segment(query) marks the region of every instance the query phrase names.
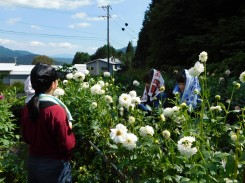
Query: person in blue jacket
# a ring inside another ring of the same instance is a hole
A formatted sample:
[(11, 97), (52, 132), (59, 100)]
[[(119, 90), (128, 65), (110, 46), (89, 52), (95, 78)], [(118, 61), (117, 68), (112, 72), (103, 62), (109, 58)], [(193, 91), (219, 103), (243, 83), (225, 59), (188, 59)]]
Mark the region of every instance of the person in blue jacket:
[(185, 102), (188, 106), (190, 112), (191, 111), (197, 107), (197, 104), (201, 102), (200, 97), (198, 93), (200, 93), (201, 89), (199, 82), (198, 77), (194, 77), (189, 74), (188, 70), (184, 69), (181, 73), (178, 73), (176, 77), (176, 82), (175, 86), (173, 90), (173, 94), (179, 93), (180, 97), (180, 101), (179, 102), (180, 104)]

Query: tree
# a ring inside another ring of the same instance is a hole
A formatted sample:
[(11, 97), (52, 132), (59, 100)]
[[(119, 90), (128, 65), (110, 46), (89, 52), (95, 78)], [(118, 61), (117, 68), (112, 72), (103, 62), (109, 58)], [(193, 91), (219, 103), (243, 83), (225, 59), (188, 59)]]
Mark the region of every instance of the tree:
[(54, 60), (51, 58), (47, 56), (43, 55), (39, 55), (39, 56), (34, 57), (32, 61), (33, 66), (34, 65), (38, 63), (48, 64), (49, 65), (53, 65), (54, 64)]
[[(95, 53), (91, 56), (91, 60), (93, 60), (101, 58), (107, 58), (108, 56), (107, 51), (108, 53), (108, 50), (107, 45), (104, 45), (104, 46), (97, 49)], [(118, 54), (116, 50), (116, 49), (111, 46), (109, 48), (109, 57), (114, 56), (112, 57), (117, 57), (118, 55)]]
[[(145, 13), (144, 19), (143, 22), (143, 26), (140, 32), (139, 33), (139, 38), (137, 44), (136, 50), (135, 51), (134, 62), (133, 60), (134, 65), (132, 66), (136, 67), (141, 66), (141, 67), (146, 65), (146, 61), (148, 56), (150, 55), (148, 49), (150, 42), (150, 38), (148, 34), (150, 27), (150, 10), (147, 10)], [(151, 3), (150, 8), (153, 6)]]
[(134, 48), (131, 41), (129, 41), (129, 42), (126, 49), (126, 53), (130, 53), (134, 54)]
[(235, 1), (229, 0), (212, 0), (198, 1), (184, 0), (180, 1), (164, 0), (152, 0), (148, 10), (146, 11), (143, 26), (140, 32), (134, 60), (136, 65), (147, 65), (151, 67), (164, 67), (164, 65), (175, 65), (188, 67), (194, 63), (201, 51), (207, 51), (212, 59), (212, 62), (220, 62), (226, 58), (234, 56), (240, 51), (245, 49), (245, 42), (240, 40), (245, 40), (245, 34), (242, 33), (245, 31), (245, 0), (239, 0)]
[(73, 59), (72, 63), (73, 65), (76, 64), (83, 64), (89, 61), (90, 61), (90, 55), (88, 53), (84, 52), (76, 52), (76, 53)]
[(125, 56), (124, 54), (123, 60), (124, 64), (127, 68), (131, 69), (132, 63), (132, 61), (134, 57), (134, 48), (131, 41), (130, 41), (127, 46)]

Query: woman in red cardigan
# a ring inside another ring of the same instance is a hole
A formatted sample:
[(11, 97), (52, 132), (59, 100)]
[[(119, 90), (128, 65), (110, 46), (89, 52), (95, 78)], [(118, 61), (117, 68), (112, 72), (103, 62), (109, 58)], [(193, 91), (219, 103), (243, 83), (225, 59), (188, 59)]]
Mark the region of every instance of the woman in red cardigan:
[(53, 91), (57, 88), (58, 84), (59, 75), (53, 67), (45, 64), (38, 64), (31, 70), (31, 82), (32, 86), (35, 91), (35, 94), (27, 104), (23, 110), (21, 122), (22, 133), (24, 141), (29, 145), (28, 172), (28, 183), (68, 183), (72, 182), (70, 160), (71, 152), (75, 145), (75, 138), (69, 123), (68, 117), (64, 105), (60, 105), (51, 100), (42, 101), (44, 100), (39, 100), (39, 96), (42, 95), (52, 98)]

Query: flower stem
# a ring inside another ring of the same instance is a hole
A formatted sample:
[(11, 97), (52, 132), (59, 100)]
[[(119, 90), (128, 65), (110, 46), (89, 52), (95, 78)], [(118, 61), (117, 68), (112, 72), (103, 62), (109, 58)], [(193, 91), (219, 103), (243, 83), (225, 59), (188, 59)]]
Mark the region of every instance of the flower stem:
[(237, 133), (236, 145), (235, 152), (235, 162), (234, 175), (234, 179), (238, 178), (237, 177), (237, 175), (239, 160), (239, 156), (238, 158), (239, 154), (238, 156), (239, 150), (239, 137), (240, 131), (238, 128)]
[(226, 115), (224, 121), (225, 124), (226, 122), (226, 120), (229, 113), (231, 103), (233, 98), (235, 87), (234, 85), (232, 91), (231, 95), (230, 100), (228, 104)]
[(202, 154), (202, 153), (198, 147), (197, 148), (199, 153), (205, 165), (206, 164), (207, 164)]

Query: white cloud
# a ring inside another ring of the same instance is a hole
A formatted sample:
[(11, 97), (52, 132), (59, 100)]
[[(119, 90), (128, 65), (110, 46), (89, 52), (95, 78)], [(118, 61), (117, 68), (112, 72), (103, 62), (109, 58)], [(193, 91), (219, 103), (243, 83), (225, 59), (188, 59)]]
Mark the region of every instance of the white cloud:
[(115, 14), (114, 14), (110, 16), (112, 17), (111, 18), (115, 19), (119, 17)]
[(100, 21), (105, 19), (102, 17), (89, 17), (85, 20), (92, 21)]
[[(10, 6), (12, 6), (16, 4), (16, 6), (22, 5), (34, 8), (38, 8), (53, 9), (74, 9), (85, 6), (93, 4), (91, 0), (54, 0), (11, 0), (11, 3), (9, 3)], [(9, 4), (7, 3), (3, 3), (4, 7), (5, 6)]]
[(103, 17), (89, 17), (86, 13), (82, 12), (78, 13), (77, 13), (73, 15), (72, 14), (72, 18), (83, 19), (83, 20), (94, 21), (99, 21), (104, 20)]
[(77, 52), (79, 50), (83, 52), (87, 52), (89, 54), (94, 54), (97, 50), (99, 47), (100, 46), (80, 46), (82, 45), (75, 47), (78, 48), (74, 51)]
[(81, 13), (77, 13), (74, 15), (72, 15), (72, 19), (73, 18), (85, 19), (87, 16), (87, 14), (83, 12), (79, 12)]
[(60, 43), (59, 46), (62, 48), (72, 49), (74, 46), (72, 44), (65, 42), (64, 43)]
[(51, 42), (47, 44), (49, 45), (49, 46), (57, 48), (63, 48), (72, 49), (78, 46), (75, 45), (67, 42), (56, 43), (52, 42)]
[(49, 42), (51, 43), (48, 43), (49, 46), (56, 47), (58, 45), (55, 43)]
[(30, 25), (30, 27), (34, 29), (41, 30), (41, 27), (36, 25)]
[(12, 44), (16, 43), (16, 41), (7, 39), (1, 39), (0, 37), (0, 44), (5, 44), (3, 45), (8, 44)]
[(98, 5), (99, 6), (105, 6), (109, 5), (109, 0), (99, 0), (97, 1)]
[(97, 0), (97, 3), (99, 7), (102, 6), (107, 6), (107, 5), (119, 3), (125, 1), (123, 0)]
[(13, 25), (20, 21), (22, 19), (18, 18), (12, 18), (7, 20), (7, 24)]
[(136, 45), (137, 45), (138, 39), (139, 38), (133, 38), (132, 41), (133, 46)]
[(84, 27), (82, 28), (87, 27), (89, 27), (91, 24), (85, 22), (83, 23), (78, 23), (69, 25), (70, 28), (79, 28)]
[(28, 45), (36, 47), (39, 46), (45, 46), (45, 44), (41, 42), (37, 41), (32, 41), (28, 43), (30, 44)]
[(92, 51), (93, 52), (97, 50), (99, 48), (97, 47), (89, 47), (89, 51)]

